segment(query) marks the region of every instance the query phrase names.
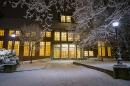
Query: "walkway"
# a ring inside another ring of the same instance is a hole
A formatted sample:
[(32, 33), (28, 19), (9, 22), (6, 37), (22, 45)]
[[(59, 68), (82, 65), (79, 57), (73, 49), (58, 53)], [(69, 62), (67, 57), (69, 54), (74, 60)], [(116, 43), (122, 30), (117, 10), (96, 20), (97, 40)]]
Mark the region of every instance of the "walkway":
[(53, 61), (51, 62), (46, 62), (45, 64), (41, 65), (43, 64), (40, 65), (44, 67), (43, 69), (29, 71), (25, 71), (12, 73), (0, 73), (0, 86), (128, 86), (130, 85), (130, 81), (122, 80), (118, 79), (114, 79), (110, 76), (104, 73), (91, 69), (80, 66), (73, 65), (72, 62), (59, 62)]

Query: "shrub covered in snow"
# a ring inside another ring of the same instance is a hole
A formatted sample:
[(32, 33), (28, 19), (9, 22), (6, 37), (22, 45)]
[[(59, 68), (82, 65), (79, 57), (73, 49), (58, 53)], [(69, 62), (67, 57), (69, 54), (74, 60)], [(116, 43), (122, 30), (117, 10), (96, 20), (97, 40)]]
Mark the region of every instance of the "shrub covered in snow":
[(13, 64), (11, 63), (16, 64), (18, 64), (18, 60), (19, 60), (14, 51), (12, 53), (11, 50), (1, 49), (0, 50), (0, 64)]

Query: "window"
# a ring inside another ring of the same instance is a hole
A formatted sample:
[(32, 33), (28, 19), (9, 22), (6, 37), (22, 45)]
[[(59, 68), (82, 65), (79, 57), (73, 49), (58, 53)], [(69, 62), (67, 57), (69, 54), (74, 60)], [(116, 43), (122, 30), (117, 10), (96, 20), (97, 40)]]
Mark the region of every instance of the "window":
[(16, 36), (20, 36), (20, 31), (16, 31)]
[(60, 45), (54, 45), (54, 58), (60, 58), (60, 47), (61, 49)]
[(19, 48), (20, 42), (19, 41), (15, 41), (14, 48), (15, 51), (17, 56), (19, 56)]
[(94, 55), (93, 51), (84, 51), (84, 56), (94, 56)]
[(4, 36), (4, 30), (0, 30), (0, 36)]
[(62, 32), (61, 35), (61, 41), (67, 41), (67, 36), (66, 32)]
[(40, 42), (40, 54), (38, 55), (42, 56), (46, 55), (44, 54), (45, 48), (45, 42)]
[(0, 49), (4, 48), (3, 47), (3, 41), (0, 41)]
[(77, 45), (77, 58), (81, 58), (81, 53), (79, 45)]
[(111, 47), (109, 47), (107, 48), (108, 52), (108, 56), (111, 56)]
[(44, 55), (49, 56), (50, 56), (51, 44), (50, 42), (46, 42), (46, 54)]
[(9, 36), (10, 36), (16, 32), (14, 30), (10, 30), (9, 32)]
[(51, 37), (51, 32), (46, 32), (46, 37)]
[(71, 22), (71, 16), (66, 16), (62, 15), (61, 18), (61, 22), (67, 22), (67, 23)]
[(101, 41), (98, 41), (98, 56), (105, 56), (105, 43)]
[(69, 57), (72, 58), (76, 58), (76, 46), (74, 44), (70, 44), (69, 47)]
[(56, 41), (60, 41), (60, 32), (55, 32), (54, 35), (54, 40)]
[(88, 51), (84, 51), (84, 56), (89, 56)]
[(24, 42), (24, 56), (29, 56), (29, 42)]
[(65, 17), (66, 16), (61, 16), (61, 22), (66, 22)]
[(8, 41), (8, 49), (10, 49), (11, 51), (12, 47), (12, 41)]
[(68, 41), (73, 41), (73, 33), (69, 32), (68, 35)]
[(32, 52), (32, 56), (35, 56), (35, 42), (31, 42), (32, 51), (30, 51), (30, 54)]
[(69, 57), (68, 52), (68, 44), (62, 44), (61, 49), (62, 50), (61, 53), (61, 58), (68, 58)]

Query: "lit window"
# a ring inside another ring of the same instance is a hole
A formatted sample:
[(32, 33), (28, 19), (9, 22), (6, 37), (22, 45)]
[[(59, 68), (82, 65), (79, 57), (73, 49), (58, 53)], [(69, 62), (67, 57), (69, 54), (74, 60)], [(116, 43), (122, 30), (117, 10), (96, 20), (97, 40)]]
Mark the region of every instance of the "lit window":
[(9, 36), (10, 36), (16, 32), (14, 30), (10, 30), (9, 32)]
[(70, 33), (69, 31), (68, 36), (68, 41), (73, 41), (73, 33)]
[(61, 35), (61, 39), (62, 41), (66, 41), (67, 40), (67, 36), (66, 32), (62, 32)]
[(84, 56), (94, 56), (94, 55), (93, 51), (84, 51)]
[(45, 54), (46, 56), (50, 56), (51, 44), (50, 42), (46, 42), (46, 50)]
[(108, 56), (111, 56), (111, 47), (106, 48), (108, 49)]
[(4, 36), (4, 30), (0, 30), (0, 36)]
[(67, 22), (67, 23), (71, 22), (71, 16), (66, 16), (62, 15), (61, 18), (61, 22)]
[(101, 41), (98, 41), (98, 56), (105, 56), (105, 51), (106, 53), (105, 48), (105, 43)]
[(51, 32), (46, 32), (46, 37), (51, 37)]
[(94, 55), (93, 51), (89, 51), (89, 56), (94, 56)]
[(74, 44), (70, 44), (69, 47), (69, 57), (72, 58), (76, 58), (76, 46)]
[(84, 51), (84, 56), (89, 56), (88, 51)]
[(29, 56), (29, 42), (24, 42), (24, 56)]
[(11, 51), (12, 47), (12, 41), (8, 41), (8, 49), (10, 49)]
[(60, 32), (55, 32), (54, 35), (54, 40), (56, 41), (60, 41)]
[(61, 16), (61, 22), (66, 22), (65, 16)]
[(30, 51), (30, 54), (32, 52), (32, 56), (35, 56), (35, 42), (31, 42), (32, 51)]
[(0, 49), (4, 48), (3, 47), (3, 41), (0, 41)]
[(19, 48), (20, 42), (19, 41), (15, 41), (14, 48), (15, 51), (17, 56), (19, 55)]
[(54, 45), (54, 58), (60, 58), (60, 45)]
[(45, 42), (40, 42), (40, 50), (39, 54), (40, 56), (44, 56), (45, 54), (44, 55), (45, 47)]
[(20, 31), (16, 31), (16, 36), (20, 36)]
[(66, 16), (66, 22), (71, 22), (71, 16)]
[(31, 35), (29, 34), (31, 33), (27, 32), (24, 34), (28, 37)]

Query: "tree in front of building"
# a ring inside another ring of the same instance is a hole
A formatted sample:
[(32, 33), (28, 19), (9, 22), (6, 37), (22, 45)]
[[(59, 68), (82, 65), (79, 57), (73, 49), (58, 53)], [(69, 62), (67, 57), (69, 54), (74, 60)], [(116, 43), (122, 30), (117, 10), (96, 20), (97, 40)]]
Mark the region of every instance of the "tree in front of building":
[(30, 56), (30, 63), (32, 63), (32, 56), (35, 56), (35, 50), (38, 49), (39, 49), (39, 44), (43, 39), (44, 35), (44, 31), (41, 29), (39, 25), (35, 24), (32, 24), (28, 25), (23, 25), (20, 29), (20, 36), (19, 37), (21, 45), (24, 47), (24, 54), (23, 52), (24, 56)]

